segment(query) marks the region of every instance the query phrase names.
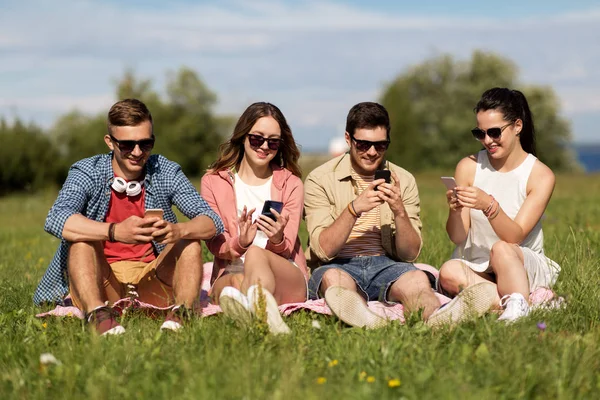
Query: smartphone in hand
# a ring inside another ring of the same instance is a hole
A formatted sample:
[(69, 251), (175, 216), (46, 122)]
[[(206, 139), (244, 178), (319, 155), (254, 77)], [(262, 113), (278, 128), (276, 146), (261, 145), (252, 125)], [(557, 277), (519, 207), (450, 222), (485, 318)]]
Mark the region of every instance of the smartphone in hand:
[[(389, 170), (376, 170), (375, 173), (374, 180), (383, 179), (385, 179), (385, 183), (391, 183), (391, 171)], [(378, 190), (377, 185), (374, 189), (374, 190)]]
[(275, 210), (280, 214), (283, 208), (283, 203), (278, 201), (268, 200), (266, 200), (263, 207), (261, 214), (266, 216), (270, 218), (275, 221), (277, 220), (275, 216), (271, 211), (271, 208)]
[(144, 218), (149, 218), (156, 217), (162, 220), (164, 217), (164, 213), (162, 209), (146, 209), (145, 211)]
[(457, 185), (454, 177), (441, 177), (441, 179), (444, 184), (448, 190), (453, 190), (453, 197), (456, 197), (456, 191), (455, 189)]

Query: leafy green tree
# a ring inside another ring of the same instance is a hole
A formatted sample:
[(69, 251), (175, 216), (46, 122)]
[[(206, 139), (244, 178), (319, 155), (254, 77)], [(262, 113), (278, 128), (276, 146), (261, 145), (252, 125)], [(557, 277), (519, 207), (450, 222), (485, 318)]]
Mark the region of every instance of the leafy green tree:
[(494, 87), (521, 88), (528, 99), (534, 117), (539, 158), (553, 169), (576, 169), (577, 165), (568, 149), (571, 138), (569, 123), (560, 116), (557, 99), (551, 87), (524, 86), (517, 80), (518, 70), (514, 63), (497, 55), (476, 50), (469, 61), (457, 61), (450, 55), (435, 57), (411, 68), (386, 85), (380, 100), (390, 114), (392, 130), (391, 135), (392, 142), (387, 156), (390, 160), (410, 170), (435, 169), (453, 169), (461, 158), (482, 148), (473, 138), (469, 130), (475, 125), (474, 107), (484, 90)]
[(50, 139), (41, 128), (33, 124), (25, 125), (18, 119), (12, 124), (7, 123), (4, 119), (0, 119), (0, 140), (3, 144), (0, 148), (0, 159), (2, 163), (0, 170), (0, 195), (13, 191), (28, 190), (34, 190), (48, 185), (57, 183), (61, 178), (59, 153)]

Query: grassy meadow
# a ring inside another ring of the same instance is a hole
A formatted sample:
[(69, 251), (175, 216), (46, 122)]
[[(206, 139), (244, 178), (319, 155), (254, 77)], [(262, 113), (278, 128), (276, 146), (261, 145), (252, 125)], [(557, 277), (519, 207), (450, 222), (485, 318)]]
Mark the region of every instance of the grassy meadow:
[[(151, 399), (158, 398), (191, 399), (237, 398), (252, 399), (382, 398), (428, 399), (535, 398), (581, 399), (598, 398), (600, 394), (600, 175), (560, 175), (544, 220), (546, 253), (563, 267), (555, 290), (567, 300), (566, 310), (537, 311), (510, 327), (497, 322), (494, 315), (455, 328), (432, 331), (413, 317), (404, 326), (397, 323), (376, 331), (348, 328), (333, 318), (301, 311), (287, 319), (293, 333), (286, 337), (268, 336), (259, 328), (243, 330), (221, 315), (195, 320), (181, 333), (159, 333), (160, 320), (153, 320), (141, 315), (128, 315), (122, 322), (128, 332), (120, 337), (97, 337), (75, 318), (39, 320), (34, 315), (41, 310), (32, 305), (32, 294), (59, 242), (43, 231), (44, 218), (56, 195), (56, 190), (0, 198), (0, 399)], [(440, 173), (417, 174), (421, 196), (425, 246), (418, 261), (438, 266), (450, 255), (452, 248), (444, 229), (447, 212)], [(40, 365), (41, 353), (51, 353), (60, 361), (60, 365)], [(547, 327), (543, 332), (536, 325), (543, 320)], [(321, 329), (312, 328), (314, 319), (320, 323)]]

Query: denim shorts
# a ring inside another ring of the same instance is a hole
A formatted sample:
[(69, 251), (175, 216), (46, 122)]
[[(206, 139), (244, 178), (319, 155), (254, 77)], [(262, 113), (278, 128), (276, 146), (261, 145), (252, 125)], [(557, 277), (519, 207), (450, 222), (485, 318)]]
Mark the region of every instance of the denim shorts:
[(309, 299), (319, 299), (319, 289), (324, 274), (327, 270), (334, 269), (339, 269), (349, 274), (355, 281), (358, 287), (367, 301), (377, 300), (382, 301), (387, 301), (387, 293), (392, 284), (403, 274), (410, 271), (418, 270), (412, 263), (398, 262), (386, 256), (362, 256), (364, 257), (342, 258), (335, 258), (331, 263), (321, 266), (313, 271), (309, 282)]

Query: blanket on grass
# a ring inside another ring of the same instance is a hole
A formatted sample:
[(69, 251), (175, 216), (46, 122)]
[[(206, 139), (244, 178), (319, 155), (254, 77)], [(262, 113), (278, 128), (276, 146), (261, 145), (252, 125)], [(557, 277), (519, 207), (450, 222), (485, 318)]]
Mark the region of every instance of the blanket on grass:
[[(140, 310), (152, 317), (158, 317), (166, 314), (171, 307), (158, 307), (141, 301), (134, 297), (121, 299), (113, 304), (113, 308), (120, 314), (126, 313), (130, 310)], [(209, 302), (208, 292), (210, 288), (210, 280), (212, 273), (213, 263), (204, 263), (204, 273), (200, 296), (201, 316), (206, 317), (222, 312), (220, 307)], [(299, 310), (306, 310), (327, 315), (333, 314), (323, 299), (311, 300), (303, 302), (283, 304), (278, 307), (280, 311), (285, 317)], [(564, 299), (556, 296), (552, 290), (544, 288), (539, 288), (530, 294), (530, 302), (533, 308), (546, 305), (555, 308), (564, 304)], [(404, 307), (400, 304), (389, 305), (378, 301), (370, 301), (367, 306), (377, 314), (390, 320), (399, 320), (402, 324), (404, 320)], [(37, 314), (37, 318), (52, 317), (73, 317), (84, 319), (84, 312), (71, 304), (70, 297), (66, 297), (64, 306), (58, 306), (50, 311)], [(415, 264), (419, 269), (429, 272), (437, 278), (438, 272), (435, 268), (426, 264)], [(452, 300), (441, 294), (435, 293), (442, 305)]]

